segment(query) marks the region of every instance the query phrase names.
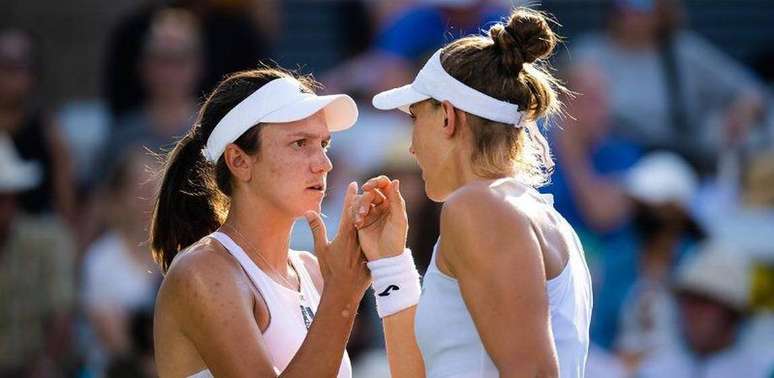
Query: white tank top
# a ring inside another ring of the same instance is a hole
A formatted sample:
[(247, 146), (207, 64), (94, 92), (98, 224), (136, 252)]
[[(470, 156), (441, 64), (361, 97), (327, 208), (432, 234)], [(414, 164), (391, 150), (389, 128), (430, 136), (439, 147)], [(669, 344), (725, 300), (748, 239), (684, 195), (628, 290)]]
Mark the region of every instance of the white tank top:
[[(235, 243), (228, 235), (220, 232), (214, 232), (210, 236), (219, 241), (231, 255), (237, 259), (265, 301), (270, 315), (270, 322), (263, 335), (276, 374), (280, 374), (287, 366), (299, 349), (305, 338), (312, 319), (316, 313), (320, 300), (320, 296), (297, 251), (289, 250), (290, 263), (298, 274), (300, 283), (300, 293), (281, 285), (273, 280), (252, 261), (240, 246)], [(351, 378), (352, 374), (350, 359), (345, 351), (337, 378)], [(209, 378), (213, 377), (209, 370), (204, 370), (188, 378)]]
[[(415, 323), (416, 338), (424, 359), (428, 378), (477, 378), (500, 377), (496, 367), (484, 348), (472, 318), (464, 302), (457, 280), (446, 275), (437, 268), (436, 257), (438, 244), (436, 243), (430, 264), (424, 277), (422, 294), (417, 309)], [(534, 189), (520, 185), (525, 188), (514, 192), (514, 201), (535, 201), (536, 207), (552, 212), (561, 219), (559, 231), (575, 242), (571, 246), (569, 261), (558, 276), (548, 281), (546, 287), (549, 303), (550, 320), (560, 368), (560, 378), (584, 377), (589, 344), (589, 327), (592, 305), (591, 280), (579, 239), (572, 228), (555, 210), (550, 196), (541, 195)], [(519, 325), (503, 324), (501, 328), (505, 331)]]

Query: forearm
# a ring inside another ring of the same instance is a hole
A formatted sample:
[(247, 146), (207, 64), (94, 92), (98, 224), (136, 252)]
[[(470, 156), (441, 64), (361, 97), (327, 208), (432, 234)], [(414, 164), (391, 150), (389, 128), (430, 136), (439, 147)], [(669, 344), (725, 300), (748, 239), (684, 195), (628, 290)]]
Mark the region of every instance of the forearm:
[[(577, 204), (587, 223), (596, 230), (605, 231), (615, 226), (630, 213), (629, 202), (626, 198), (624, 192), (614, 184), (594, 173), (591, 164), (587, 157), (579, 155), (567, 162), (565, 171), (571, 188), (571, 192)], [(599, 198), (605, 198), (606, 202), (599, 201)]]
[(392, 377), (401, 377), (416, 378), (425, 377), (425, 370), (423, 358), (417, 344), (414, 329), (416, 306), (413, 306), (407, 309), (386, 317), (383, 319), (383, 323), (388, 361)]
[(335, 377), (338, 373), (353, 324), (358, 304), (338, 295), (335, 290), (329, 289), (323, 291), (317, 314), (302, 345), (280, 377)]

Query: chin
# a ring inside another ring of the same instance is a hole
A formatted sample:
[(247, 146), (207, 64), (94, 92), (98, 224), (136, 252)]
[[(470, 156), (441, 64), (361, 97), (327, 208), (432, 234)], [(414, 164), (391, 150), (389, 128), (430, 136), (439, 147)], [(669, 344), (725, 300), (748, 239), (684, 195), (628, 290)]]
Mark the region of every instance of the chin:
[(425, 181), (425, 192), (428, 198), (432, 201), (438, 203), (446, 202), (445, 201), (448, 197), (448, 193), (440, 191), (436, 188), (433, 188), (428, 181)]
[(320, 213), (322, 208), (322, 201), (309, 201), (302, 204), (299, 208), (294, 211), (296, 217), (302, 217), (307, 211), (311, 210)]

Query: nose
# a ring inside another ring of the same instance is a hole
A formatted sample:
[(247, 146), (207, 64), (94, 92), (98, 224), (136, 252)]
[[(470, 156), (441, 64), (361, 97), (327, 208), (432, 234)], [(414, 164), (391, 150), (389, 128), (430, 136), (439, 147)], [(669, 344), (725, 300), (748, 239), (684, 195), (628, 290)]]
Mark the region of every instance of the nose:
[(312, 169), (314, 173), (326, 173), (332, 170), (333, 166), (332, 163), (327, 154), (324, 150), (321, 150), (317, 157), (312, 165)]

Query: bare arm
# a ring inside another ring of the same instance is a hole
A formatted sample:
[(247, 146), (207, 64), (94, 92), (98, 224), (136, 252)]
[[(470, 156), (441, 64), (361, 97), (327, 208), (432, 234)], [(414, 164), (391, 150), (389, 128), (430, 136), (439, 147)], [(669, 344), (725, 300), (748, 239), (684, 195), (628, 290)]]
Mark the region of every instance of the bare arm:
[[(399, 192), (399, 182), (389, 180), (385, 175), (370, 180), (363, 185), (364, 194), (357, 197), (352, 210), (355, 223), (359, 228), (358, 235), (363, 251), (370, 260), (393, 256), (401, 253), (405, 249), (408, 226), (405, 203)], [(392, 377), (420, 378), (425, 376), (425, 368), (423, 358), (417, 344), (414, 329), (416, 306), (413, 306), (383, 319), (387, 356)], [(357, 213), (361, 207), (368, 210), (367, 214)]]
[[(243, 274), (235, 263), (222, 256), (207, 259), (206, 263), (192, 261), (201, 256), (192, 256), (192, 259), (181, 260), (179, 264), (169, 271), (160, 293), (160, 300), (167, 302), (183, 334), (190, 340), (212, 374), (218, 377), (276, 377), (269, 353), (269, 347), (265, 342), (254, 316), (253, 309), (255, 304), (253, 292), (246, 280), (236, 278)], [(286, 377), (301, 377), (308, 376), (333, 377), (337, 374), (354, 316), (354, 311), (345, 311), (354, 307), (351, 298), (324, 291), (317, 315), (303, 344), (281, 376)], [(159, 357), (163, 358), (162, 350)]]
[[(557, 133), (557, 145), (560, 150), (559, 156), (574, 199), (587, 224), (597, 231), (609, 231), (630, 216), (632, 204), (621, 187), (612, 181), (595, 173), (590, 158), (591, 142), (583, 129), (588, 126), (568, 118), (565, 127)], [(605, 201), (598, 200), (605, 197)]]
[[(268, 354), (268, 348), (254, 316), (255, 297), (239, 265), (224, 253), (211, 250), (196, 250), (188, 252), (173, 264), (163, 283), (158, 300), (166, 305), (157, 307), (171, 313), (182, 332), (192, 343), (210, 371), (217, 377), (277, 377)], [(315, 239), (315, 246), (325, 284), (316, 316), (302, 345), (280, 377), (335, 377), (338, 373), (358, 304), (370, 281), (352, 224), (342, 220), (337, 238), (330, 244), (325, 237), (324, 225), (318, 214), (310, 214), (310, 221)], [(348, 191), (345, 204), (354, 196), (354, 189)], [(163, 351), (159, 351), (158, 357), (164, 358)]]
[(503, 206), (503, 202), (485, 188), (477, 188), (457, 194), (445, 204), (441, 218), (441, 239), (439, 251), (452, 274), (457, 278), (464, 300), (487, 352), (498, 369), (501, 377), (558, 377), (558, 364), (550, 325), (545, 280), (545, 270), (539, 242), (528, 217), (510, 206)]
[(389, 363), (391, 375), (395, 377), (418, 378), (425, 378), (425, 370), (424, 361), (416, 341), (414, 329), (415, 321), (416, 305), (393, 315), (383, 318), (383, 324), (388, 362)]

